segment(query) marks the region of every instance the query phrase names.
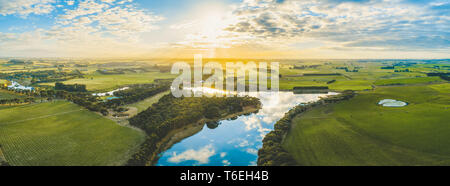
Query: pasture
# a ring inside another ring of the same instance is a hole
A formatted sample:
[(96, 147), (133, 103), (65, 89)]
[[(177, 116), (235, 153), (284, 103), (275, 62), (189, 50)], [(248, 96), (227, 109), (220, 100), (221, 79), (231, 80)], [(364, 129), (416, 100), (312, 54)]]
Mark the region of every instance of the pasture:
[[(280, 90), (290, 90), (294, 87), (301, 86), (327, 86), (332, 90), (336, 91), (351, 90), (359, 91), (372, 89), (375, 86), (426, 84), (433, 83), (441, 83), (446, 81), (436, 77), (427, 77), (426, 73), (433, 72), (450, 72), (448, 68), (449, 61), (437, 63), (424, 63), (420, 61), (412, 62), (413, 61), (406, 62), (413, 64), (400, 63), (397, 61), (384, 60), (363, 62), (356, 60), (303, 60), (299, 61), (293, 61), (283, 62), (280, 66)], [(341, 76), (304, 76), (304, 74), (316, 74), (314, 73), (327, 74), (332, 74), (337, 73)], [(395, 65), (394, 69), (382, 69), (382, 67)], [(326, 83), (334, 80), (336, 80), (332, 83)]]
[(387, 79), (377, 80), (374, 84), (379, 86), (392, 85), (405, 85), (416, 84), (435, 83), (443, 82), (446, 80), (443, 80), (439, 77), (417, 77), (415, 78), (410, 78), (392, 79)]
[[(379, 87), (372, 91), (359, 92), (355, 98), (335, 104), (316, 107), (294, 118), (291, 129), (283, 143), (283, 147), (295, 158), (299, 165), (450, 165), (450, 126), (448, 122), (450, 118), (450, 83), (432, 85), (391, 87)], [(394, 99), (409, 102), (407, 106), (399, 108), (382, 107), (377, 104), (381, 99)]]
[(4, 156), (11, 165), (26, 166), (67, 166), (78, 165), (82, 166), (89, 165), (97, 166), (104, 165), (123, 165), (144, 139), (144, 134), (133, 129), (121, 126), (112, 121), (72, 103), (63, 101), (56, 101), (54, 102), (42, 103), (23, 106), (18, 106), (0, 110), (0, 142)]

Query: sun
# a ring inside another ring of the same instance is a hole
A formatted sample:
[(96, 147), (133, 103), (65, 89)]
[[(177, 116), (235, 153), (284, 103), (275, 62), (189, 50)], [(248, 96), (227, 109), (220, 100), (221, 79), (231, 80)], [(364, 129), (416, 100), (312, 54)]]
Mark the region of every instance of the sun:
[(208, 3), (198, 7), (196, 10), (198, 23), (195, 34), (198, 34), (198, 38), (201, 39), (202, 43), (208, 43), (212, 46), (209, 48), (220, 47), (225, 47), (226, 42), (226, 38), (224, 38), (224, 30), (231, 22), (230, 16), (231, 12), (227, 7), (219, 3)]
[(205, 12), (205, 15), (204, 15), (202, 20), (200, 21), (201, 29), (204, 35), (210, 38), (218, 38), (216, 37), (220, 34), (224, 27), (225, 26), (223, 14), (221, 14), (218, 12), (212, 11), (208, 11), (210, 12)]

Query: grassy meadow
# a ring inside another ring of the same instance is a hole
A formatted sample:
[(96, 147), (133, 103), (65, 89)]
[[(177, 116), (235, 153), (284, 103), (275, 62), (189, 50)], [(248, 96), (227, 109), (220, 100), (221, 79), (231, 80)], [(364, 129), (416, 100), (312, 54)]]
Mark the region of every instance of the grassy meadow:
[(156, 103), (160, 100), (159, 99), (168, 94), (172, 94), (171, 93), (170, 91), (166, 91), (153, 96), (133, 104), (125, 105), (128, 107), (133, 107), (137, 109), (137, 113), (139, 113), (147, 109), (155, 103)]
[(439, 77), (417, 77), (415, 78), (411, 78), (393, 79), (385, 79), (379, 80), (375, 82), (375, 85), (381, 86), (392, 85), (408, 85), (415, 84), (434, 83), (438, 83), (445, 82), (445, 80), (443, 80)]
[[(450, 125), (448, 125), (450, 109), (450, 83), (416, 86), (388, 87), (378, 87), (372, 91), (359, 92), (355, 98), (335, 104), (320, 106), (297, 116), (292, 123), (292, 128), (283, 142), (284, 147), (296, 160), (301, 165), (450, 165)], [(407, 102), (408, 106), (397, 108), (383, 107), (377, 104), (381, 99), (394, 99)]]
[(60, 166), (79, 165), (121, 165), (125, 163), (129, 157), (144, 139), (143, 133), (127, 127), (120, 126), (114, 122), (103, 117), (98, 114), (88, 111), (72, 103), (63, 101), (54, 101), (56, 102), (42, 103), (15, 107), (0, 110), (0, 143), (5, 157), (11, 165), (20, 165), (33, 166), (40, 165), (51, 166), (56, 165)]

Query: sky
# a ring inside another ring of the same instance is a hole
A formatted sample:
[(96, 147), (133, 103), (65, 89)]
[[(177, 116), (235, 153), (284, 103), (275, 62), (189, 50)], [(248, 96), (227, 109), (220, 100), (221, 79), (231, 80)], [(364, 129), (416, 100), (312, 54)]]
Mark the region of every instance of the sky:
[(104, 58), (192, 58), (194, 54), (201, 54), (208, 58), (255, 58), (278, 59), (365, 59), (450, 58), (450, 0), (264, 0), (0, 0), (0, 57), (61, 57)]

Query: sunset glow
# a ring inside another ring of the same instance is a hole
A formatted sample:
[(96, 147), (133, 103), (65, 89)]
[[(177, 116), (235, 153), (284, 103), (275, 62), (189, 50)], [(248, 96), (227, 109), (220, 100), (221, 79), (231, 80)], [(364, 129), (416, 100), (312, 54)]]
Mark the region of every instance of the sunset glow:
[(284, 0), (213, 0), (209, 1), (191, 0), (180, 1), (176, 0), (159, 1), (127, 0), (86, 0), (78, 1), (66, 0), (62, 1), (50, 0), (0, 0), (0, 56), (7, 57), (128, 57), (151, 58), (165, 57), (174, 58), (191, 58), (193, 54), (201, 54), (209, 58), (399, 58), (449, 58), (449, 21), (448, 2), (439, 0), (427, 2), (423, 1), (418, 2), (406, 0), (384, 1), (373, 0), (369, 1), (322, 1), (310, 0), (306, 1)]

